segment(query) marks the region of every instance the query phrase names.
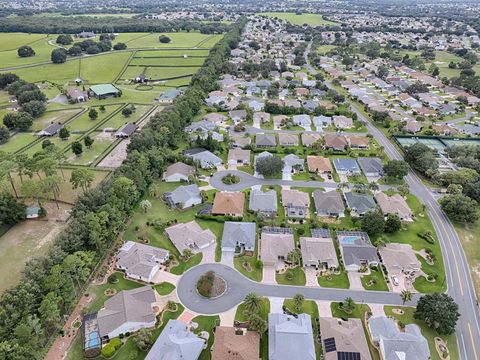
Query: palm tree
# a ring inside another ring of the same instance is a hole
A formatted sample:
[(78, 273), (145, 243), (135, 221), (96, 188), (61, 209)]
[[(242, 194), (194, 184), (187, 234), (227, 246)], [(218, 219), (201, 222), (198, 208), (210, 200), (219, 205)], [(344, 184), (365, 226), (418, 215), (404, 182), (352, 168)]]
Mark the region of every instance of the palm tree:
[(347, 297), (344, 301), (342, 307), (342, 308), (346, 313), (350, 313), (354, 310), (356, 305), (352, 298), (351, 297)]
[(268, 326), (266, 321), (262, 319), (259, 315), (255, 314), (251, 314), (248, 319), (249, 325), (249, 329), (253, 331), (256, 331), (260, 333), (260, 336), (267, 330)]
[(140, 206), (145, 213), (150, 209), (152, 205), (149, 200), (145, 200), (147, 199), (140, 201)]
[(260, 308), (262, 299), (256, 294), (254, 293), (250, 293), (245, 297), (244, 302), (246, 312), (250, 314), (257, 314)]
[(375, 182), (370, 182), (368, 186), (369, 190), (373, 191), (374, 195), (379, 189), (379, 185)]
[(405, 305), (405, 303), (412, 300), (412, 296), (413, 296), (411, 292), (410, 291), (405, 289), (406, 290), (402, 290), (400, 294), (401, 300), (402, 298), (403, 305)]
[(297, 293), (293, 298), (294, 304), (294, 308), (295, 306), (296, 311), (300, 311), (304, 302), (305, 298), (303, 294)]

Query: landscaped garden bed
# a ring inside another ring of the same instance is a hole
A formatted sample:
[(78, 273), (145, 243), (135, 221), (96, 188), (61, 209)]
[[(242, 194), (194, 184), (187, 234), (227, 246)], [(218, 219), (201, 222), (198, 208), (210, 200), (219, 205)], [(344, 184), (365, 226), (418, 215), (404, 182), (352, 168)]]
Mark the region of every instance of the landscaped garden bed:
[(226, 281), (222, 278), (212, 271), (210, 271), (201, 276), (196, 285), (198, 293), (203, 296), (207, 298), (215, 298), (221, 296), (226, 290)]

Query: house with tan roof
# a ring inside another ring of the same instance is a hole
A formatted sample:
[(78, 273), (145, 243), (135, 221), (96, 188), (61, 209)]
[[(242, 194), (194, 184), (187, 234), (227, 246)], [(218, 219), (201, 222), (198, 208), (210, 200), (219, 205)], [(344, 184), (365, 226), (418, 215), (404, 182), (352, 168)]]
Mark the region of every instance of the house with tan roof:
[(217, 215), (226, 215), (238, 217), (242, 217), (244, 210), (244, 201), (245, 203), (244, 193), (240, 192), (217, 192), (213, 203), (212, 214)]
[(335, 190), (330, 191), (326, 192), (318, 189), (313, 192), (313, 199), (314, 199), (316, 215), (319, 216), (324, 216), (345, 217), (345, 207), (342, 199), (340, 194)]
[(360, 360), (371, 360), (371, 357), (367, 341), (361, 320), (352, 318), (346, 320), (334, 318), (321, 317), (319, 320), (320, 326), (321, 338), (323, 354), (325, 360), (351, 359)]
[(203, 118), (203, 120), (213, 123), (216, 125), (218, 125), (227, 121), (228, 119), (228, 117), (222, 114), (218, 113), (207, 113)]
[(286, 216), (292, 218), (307, 218), (308, 212), (310, 205), (310, 198), (309, 194), (298, 190), (282, 189), (281, 194), (282, 199), (282, 203), (285, 208)]
[(322, 229), (324, 231), (317, 231), (313, 237), (300, 237), (300, 246), (302, 257), (303, 267), (314, 267), (318, 269), (329, 269), (333, 270), (338, 268), (339, 264), (334, 245), (330, 232), (328, 230)]
[(378, 192), (380, 193), (375, 194), (375, 198), (384, 216), (388, 216), (390, 214), (397, 214), (402, 221), (413, 221), (413, 213), (405, 200), (400, 194), (396, 194), (389, 196), (382, 192)]
[(190, 177), (195, 175), (195, 166), (188, 165), (182, 162), (177, 162), (168, 166), (163, 176), (163, 180), (166, 182), (178, 182), (185, 181), (185, 182), (189, 181)]
[(294, 237), (292, 233), (272, 232), (266, 231), (262, 231), (260, 242), (260, 258), (264, 265), (271, 266), (276, 266), (282, 263), (287, 257), (288, 253), (294, 250), (295, 246)]
[(187, 223), (180, 223), (165, 229), (165, 231), (172, 242), (181, 255), (187, 249), (188, 249), (195, 253), (200, 251), (208, 247), (216, 242), (216, 238), (212, 231), (208, 229), (202, 229), (196, 221), (191, 221)]
[(299, 144), (298, 135), (289, 133), (280, 133), (278, 134), (279, 144), (282, 146), (296, 146)]
[(266, 123), (270, 121), (270, 114), (265, 112), (254, 112), (253, 115), (253, 120), (254, 122), (258, 121), (260, 123)]
[(416, 255), (416, 254), (411, 245), (407, 244), (393, 243), (389, 243), (379, 249), (379, 253), (382, 259), (382, 262), (385, 266), (389, 275), (396, 275), (408, 273), (420, 275), (421, 264)]
[(258, 332), (250, 331), (243, 331), (240, 335), (234, 327), (220, 326), (215, 327), (215, 333), (214, 342), (211, 349), (211, 360), (260, 360), (260, 335)]
[(301, 138), (303, 146), (310, 147), (312, 147), (317, 141), (321, 139), (321, 135), (317, 133), (302, 133)]
[(333, 169), (329, 159), (321, 156), (307, 156), (307, 164), (309, 172), (316, 173), (320, 175), (323, 174), (331, 174), (333, 171)]
[(326, 134), (325, 137), (325, 144), (326, 148), (331, 149), (338, 151), (344, 151), (345, 149), (348, 145), (346, 138), (342, 135), (330, 134)]
[(355, 134), (347, 136), (347, 140), (349, 144), (350, 147), (356, 149), (369, 149), (370, 139), (366, 136), (356, 135)]
[(231, 165), (235, 165), (248, 166), (250, 163), (250, 150), (244, 150), (240, 148), (233, 148), (235, 149), (230, 149), (228, 153), (228, 164)]
[(337, 115), (339, 116), (333, 116), (333, 120), (334, 126), (338, 129), (349, 129), (353, 127), (353, 119), (342, 115)]

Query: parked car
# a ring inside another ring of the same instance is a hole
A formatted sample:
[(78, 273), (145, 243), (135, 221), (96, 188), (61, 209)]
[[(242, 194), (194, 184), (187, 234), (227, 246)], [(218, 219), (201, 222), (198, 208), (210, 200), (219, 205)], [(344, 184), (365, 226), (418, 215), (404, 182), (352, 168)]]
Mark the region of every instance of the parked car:
[(399, 285), (399, 281), (397, 276), (396, 275), (392, 275), (391, 280), (392, 278), (392, 283), (396, 286), (398, 286)]

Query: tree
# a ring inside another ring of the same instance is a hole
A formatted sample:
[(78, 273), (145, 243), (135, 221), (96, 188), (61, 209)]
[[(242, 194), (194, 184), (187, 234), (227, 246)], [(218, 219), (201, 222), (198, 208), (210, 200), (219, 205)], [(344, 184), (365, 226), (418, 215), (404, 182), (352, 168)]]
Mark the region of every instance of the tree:
[(118, 43), (113, 46), (114, 51), (115, 50), (123, 50), (127, 49), (127, 45), (124, 43)]
[(5, 144), (8, 140), (10, 136), (10, 131), (4, 126), (0, 126), (0, 145), (3, 144)]
[(405, 148), (405, 159), (413, 168), (417, 170), (421, 173), (426, 175), (428, 171), (435, 171), (439, 168), (438, 161), (435, 157), (433, 151), (429, 147), (419, 142)]
[(287, 261), (293, 265), (296, 266), (300, 264), (301, 258), (301, 253), (299, 248), (296, 248), (292, 250), (287, 254)]
[(250, 314), (254, 313), (258, 313), (259, 310), (261, 305), (261, 299), (257, 294), (253, 293), (248, 293), (244, 300), (244, 304), (246, 312)]
[(458, 311), (458, 306), (453, 299), (449, 295), (442, 293), (434, 293), (432, 294), (424, 295), (419, 300), (414, 314), (414, 318), (423, 321), (431, 328), (441, 335), (448, 335), (454, 333), (456, 324), (460, 315)]
[(67, 50), (69, 56), (79, 56), (83, 53), (83, 49), (79, 46), (75, 45), (70, 48), (69, 47), (68, 52)]
[(26, 216), (25, 212), (26, 206), (22, 203), (17, 202), (14, 196), (7, 192), (0, 192), (0, 224), (12, 225), (24, 220)]
[(51, 53), (51, 61), (56, 64), (61, 64), (66, 62), (67, 58), (67, 52), (66, 50), (62, 48), (57, 48), (59, 49), (54, 49)]
[(12, 73), (3, 73), (1, 74), (0, 75), (0, 89), (4, 89), (9, 85), (21, 79), (16, 74)]
[(69, 138), (70, 134), (67, 128), (63, 127), (59, 130), (59, 136), (61, 140), (67, 140)]
[(104, 105), (101, 105), (99, 108), (99, 109), (103, 114), (106, 110), (106, 109)]
[(401, 221), (398, 215), (396, 214), (389, 214), (385, 222), (385, 232), (388, 233), (393, 233), (398, 231), (401, 227)]
[(22, 104), (22, 111), (29, 113), (33, 118), (37, 118), (44, 114), (45, 110), (46, 112), (46, 107), (45, 102), (37, 100), (35, 100)]
[(349, 314), (350, 313), (355, 309), (356, 305), (352, 298), (351, 297), (347, 297), (342, 303), (342, 310)]
[(377, 76), (382, 79), (385, 80), (387, 77), (389, 73), (388, 67), (384, 65), (380, 65), (378, 68), (377, 72)]
[(389, 160), (385, 166), (384, 165), (384, 170), (385, 174), (387, 177), (400, 179), (404, 177), (408, 174), (408, 165), (405, 161), (401, 160)]
[(305, 298), (303, 294), (298, 293), (294, 295), (293, 300), (295, 309), (297, 312), (301, 311)]
[(73, 43), (73, 39), (71, 35), (68, 35), (62, 34), (57, 37), (56, 42), (58, 44), (65, 45), (69, 45)]
[(253, 313), (248, 316), (249, 330), (250, 328), (250, 330), (259, 332), (261, 336), (268, 328), (267, 322), (263, 319), (257, 314)]
[(405, 289), (401, 291), (400, 296), (402, 300), (402, 305), (405, 305), (405, 303), (411, 301), (413, 296), (413, 295), (409, 290)]
[(30, 57), (35, 56), (35, 51), (29, 46), (25, 45), (20, 47), (17, 52), (19, 57)]
[(83, 148), (82, 144), (78, 141), (76, 141), (71, 144), (72, 151), (76, 156), (80, 156), (83, 152)]
[(85, 194), (91, 185), (93, 182), (94, 178), (94, 174), (92, 171), (85, 168), (81, 168), (77, 169), (74, 169), (71, 174), (70, 181), (74, 190), (75, 189), (79, 188), (80, 186)]
[(33, 118), (29, 113), (23, 112), (11, 112), (4, 115), (3, 122), (6, 127), (10, 129), (14, 129), (18, 128), (21, 131), (26, 131), (32, 126), (33, 122)]
[(163, 44), (170, 43), (171, 41), (171, 40), (168, 36), (164, 35), (160, 35), (159, 38), (160, 43), (165, 43)]
[(370, 236), (382, 234), (385, 228), (385, 221), (384, 217), (382, 213), (378, 211), (368, 211), (363, 217), (361, 223), (361, 227), (363, 231), (367, 232)]
[(124, 107), (126, 108), (122, 109), (122, 115), (126, 117), (127, 117), (131, 116), (133, 112), (131, 108), (129, 107)]
[(474, 200), (467, 196), (460, 194), (451, 194), (444, 197), (439, 201), (442, 209), (448, 216), (454, 220), (465, 223), (473, 223), (479, 218), (479, 214), (477, 208), (478, 203)]
[(139, 349), (143, 351), (145, 351), (151, 346), (153, 341), (151, 332), (149, 330), (142, 328), (144, 329), (140, 329), (134, 337), (134, 342)]
[(84, 145), (89, 149), (90, 149), (94, 142), (94, 139), (93, 139), (88, 135), (84, 137), (83, 142), (84, 140)]
[(145, 199), (140, 202), (140, 206), (144, 212), (144, 213), (148, 213), (147, 212), (152, 206), (151, 202), (149, 200)]
[(91, 108), (89, 111), (88, 115), (91, 120), (96, 120), (98, 117), (98, 112), (95, 108)]
[(40, 319), (47, 329), (50, 328), (56, 328), (59, 326), (61, 318), (60, 313), (59, 304), (62, 300), (53, 292), (49, 292), (44, 298), (40, 304), (39, 311)]
[(257, 160), (255, 166), (256, 171), (260, 174), (266, 176), (272, 176), (280, 174), (283, 171), (284, 163), (282, 159), (276, 156), (269, 156), (267, 157), (263, 157)]

